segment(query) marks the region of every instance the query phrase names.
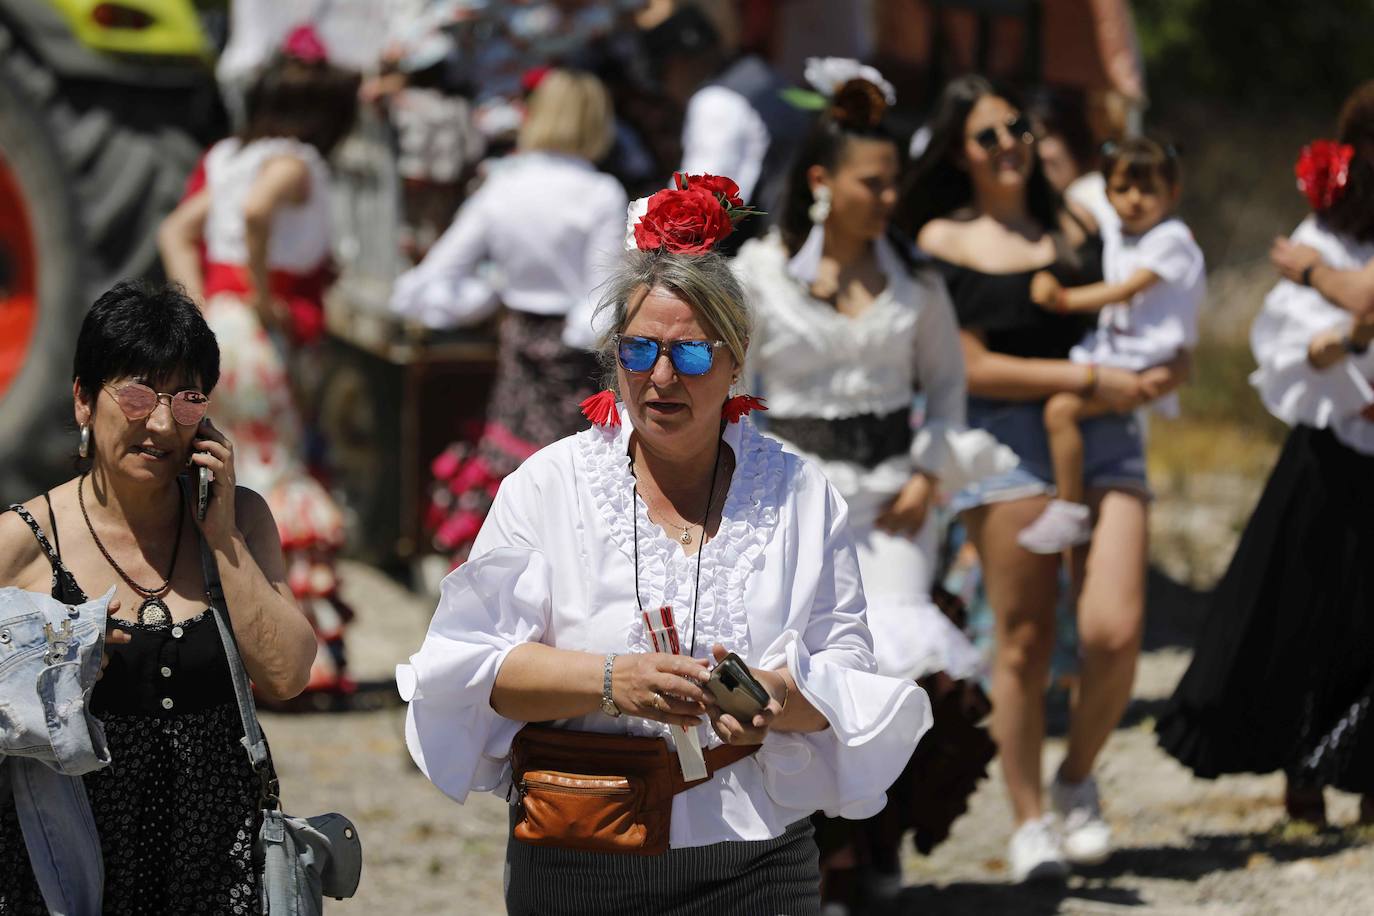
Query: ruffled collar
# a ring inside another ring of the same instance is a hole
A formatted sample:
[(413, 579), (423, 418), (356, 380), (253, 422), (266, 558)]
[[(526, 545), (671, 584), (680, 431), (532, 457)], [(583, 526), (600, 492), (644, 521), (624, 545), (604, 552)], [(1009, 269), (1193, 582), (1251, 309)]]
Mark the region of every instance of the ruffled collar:
[[(717, 642), (745, 657), (750, 650), (745, 590), (749, 576), (763, 565), (763, 553), (776, 531), (785, 491), (785, 457), (778, 442), (759, 433), (747, 416), (736, 424), (727, 424), (722, 438), (736, 458), (717, 535), (700, 548), (700, 594), (696, 603), (696, 657), (708, 657), (712, 645)], [(697, 555), (687, 556), (676, 541), (649, 519), (643, 500), (635, 499), (628, 448), (633, 430), (629, 414), (620, 403), (620, 427), (592, 427), (576, 435), (577, 461), (608, 534), (630, 563), (634, 563), (636, 517), (638, 526), (640, 600), (647, 611), (665, 603), (673, 605), (685, 649), (689, 640)], [(628, 652), (655, 651), (637, 608), (627, 636)], [(644, 720), (649, 733), (658, 732), (657, 724)]]

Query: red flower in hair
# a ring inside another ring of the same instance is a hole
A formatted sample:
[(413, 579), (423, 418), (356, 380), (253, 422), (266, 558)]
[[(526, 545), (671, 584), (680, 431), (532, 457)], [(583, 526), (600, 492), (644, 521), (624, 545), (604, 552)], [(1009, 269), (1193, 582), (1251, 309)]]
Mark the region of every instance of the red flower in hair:
[(282, 51), (288, 56), (306, 63), (319, 63), (327, 60), (328, 56), (327, 48), (314, 26), (307, 23), (296, 27), (288, 35), (282, 44)]
[(727, 177), (708, 174), (690, 175), (675, 173), (675, 181), (678, 186), (709, 191), (720, 196), (722, 205), (729, 209), (743, 208), (744, 204), (739, 187), (735, 181)]
[(732, 227), (730, 216), (714, 192), (703, 188), (690, 187), (681, 189), (659, 191), (649, 198), (647, 211), (634, 227), (635, 244), (641, 250), (667, 249), (670, 253), (704, 254), (729, 235)]
[(1295, 167), (1298, 187), (1307, 197), (1314, 211), (1327, 210), (1343, 196), (1348, 181), (1350, 164), (1354, 154), (1353, 146), (1328, 140), (1316, 140), (1302, 148)]

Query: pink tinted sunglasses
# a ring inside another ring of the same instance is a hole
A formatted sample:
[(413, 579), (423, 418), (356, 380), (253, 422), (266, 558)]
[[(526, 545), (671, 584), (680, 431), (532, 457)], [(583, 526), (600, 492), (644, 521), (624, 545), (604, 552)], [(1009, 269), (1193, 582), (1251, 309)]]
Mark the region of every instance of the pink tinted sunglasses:
[(174, 394), (160, 393), (142, 383), (128, 383), (116, 389), (110, 386), (104, 386), (112, 395), (127, 418), (132, 421), (141, 420), (150, 416), (162, 400), (167, 399), (171, 414), (176, 424), (184, 426), (194, 426), (202, 420), (208, 411), (209, 397), (199, 391), (185, 390)]

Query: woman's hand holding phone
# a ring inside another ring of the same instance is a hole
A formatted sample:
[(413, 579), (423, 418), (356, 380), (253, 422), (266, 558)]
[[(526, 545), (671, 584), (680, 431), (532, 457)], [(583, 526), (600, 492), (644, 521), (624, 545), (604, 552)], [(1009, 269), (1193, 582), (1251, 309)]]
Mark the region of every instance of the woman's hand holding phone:
[[(777, 672), (748, 667), (747, 672), (766, 692), (769, 698), (767, 703), (747, 722), (741, 722), (740, 718), (722, 709), (710, 690), (707, 691), (707, 713), (713, 729), (725, 743), (735, 745), (754, 745), (763, 743), (769, 730), (781, 714), (789, 690), (782, 675)], [(714, 644), (711, 650), (718, 666), (730, 653), (722, 644)]]
[(197, 469), (197, 485), (199, 485), (200, 469), (209, 471), (209, 492), (204, 514), (196, 519), (206, 539), (212, 546), (222, 543), (234, 534), (236, 527), (234, 504), (235, 484), (233, 446), (208, 417), (202, 420), (192, 444), (191, 464)]

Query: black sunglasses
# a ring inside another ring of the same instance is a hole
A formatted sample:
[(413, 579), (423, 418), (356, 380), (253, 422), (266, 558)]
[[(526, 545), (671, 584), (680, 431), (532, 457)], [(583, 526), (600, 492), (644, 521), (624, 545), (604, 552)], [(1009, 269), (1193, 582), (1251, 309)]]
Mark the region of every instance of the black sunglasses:
[(677, 373), (684, 376), (698, 376), (706, 374), (712, 368), (715, 348), (726, 344), (722, 341), (692, 340), (662, 341), (655, 338), (639, 336), (617, 335), (615, 339), (617, 356), (620, 365), (629, 372), (641, 373), (651, 371), (665, 345), (672, 365)]
[(1030, 120), (1023, 114), (1017, 114), (1006, 122), (1004, 126), (990, 126), (978, 131), (971, 135), (971, 139), (976, 143), (987, 153), (994, 153), (1001, 145), (1000, 132), (1005, 131), (1014, 141), (1018, 140), (1025, 144), (1030, 144), (1035, 138)]

